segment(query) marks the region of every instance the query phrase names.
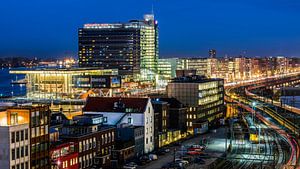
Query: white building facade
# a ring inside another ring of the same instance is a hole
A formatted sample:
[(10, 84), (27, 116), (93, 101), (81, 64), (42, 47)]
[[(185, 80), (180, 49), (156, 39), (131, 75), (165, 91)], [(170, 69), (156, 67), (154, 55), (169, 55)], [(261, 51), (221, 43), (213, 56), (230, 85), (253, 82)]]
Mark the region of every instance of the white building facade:
[(99, 114), (103, 115), (104, 124), (117, 126), (125, 123), (130, 124), (134, 126), (144, 126), (144, 153), (148, 153), (154, 150), (154, 111), (151, 102), (150, 98), (109, 98), (91, 97), (87, 99), (87, 103), (83, 110), (83, 114)]
[(21, 169), (21, 168), (25, 169), (29, 169), (30, 167), (30, 151), (29, 124), (22, 124), (18, 125), (1, 125), (0, 128), (0, 164), (1, 164), (0, 168), (7, 169)]

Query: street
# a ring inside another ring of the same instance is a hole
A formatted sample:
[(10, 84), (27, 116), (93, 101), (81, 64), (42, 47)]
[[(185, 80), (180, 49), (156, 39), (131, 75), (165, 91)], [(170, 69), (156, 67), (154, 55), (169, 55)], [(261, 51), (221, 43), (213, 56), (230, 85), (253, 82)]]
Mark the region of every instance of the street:
[[(204, 152), (208, 154), (211, 158), (204, 159), (202, 159), (206, 161), (204, 165), (193, 164), (188, 166), (187, 168), (192, 169), (197, 168), (203, 168), (208, 165), (215, 161), (217, 157), (221, 157), (222, 155), (225, 151), (225, 128), (223, 127), (218, 129), (214, 132), (210, 131), (210, 132), (182, 142), (182, 146), (189, 146), (195, 144), (199, 144), (201, 140), (205, 138), (207, 141), (207, 147), (205, 151)], [(182, 148), (178, 146), (176, 147), (170, 147), (170, 152), (158, 157), (158, 160), (154, 161), (151, 162), (143, 166), (139, 166), (138, 169), (159, 169), (164, 165), (174, 160), (174, 149), (179, 150)]]

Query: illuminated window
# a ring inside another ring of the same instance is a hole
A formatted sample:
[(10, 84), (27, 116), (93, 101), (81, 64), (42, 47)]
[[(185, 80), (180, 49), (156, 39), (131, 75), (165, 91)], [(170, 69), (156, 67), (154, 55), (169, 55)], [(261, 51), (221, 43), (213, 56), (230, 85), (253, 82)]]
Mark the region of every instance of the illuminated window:
[(11, 113), (10, 116), (11, 119), (10, 120), (11, 125), (15, 125), (18, 124), (18, 114), (16, 113)]

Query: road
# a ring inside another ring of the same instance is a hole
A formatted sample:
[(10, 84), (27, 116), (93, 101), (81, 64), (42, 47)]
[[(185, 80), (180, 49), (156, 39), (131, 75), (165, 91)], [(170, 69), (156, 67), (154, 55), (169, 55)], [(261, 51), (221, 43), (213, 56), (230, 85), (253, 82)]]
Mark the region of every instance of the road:
[[(224, 154), (226, 145), (225, 142), (225, 128), (223, 127), (218, 129), (217, 129), (215, 133), (214, 132), (210, 132), (185, 141), (180, 145), (185, 146), (189, 146), (195, 144), (199, 144), (201, 139), (206, 138), (206, 140), (208, 140), (207, 148), (205, 151), (211, 158), (207, 159), (203, 159), (206, 161), (205, 165), (199, 165), (193, 164), (186, 168), (189, 169), (200, 168), (204, 168), (208, 165), (214, 162), (217, 158), (222, 156)], [(170, 147), (170, 152), (162, 156), (159, 156), (159, 160), (153, 161), (143, 166), (139, 166), (138, 169), (160, 169), (163, 165), (173, 161), (174, 159), (174, 149), (179, 150), (182, 148), (178, 146), (176, 147)], [(178, 150), (177, 153), (181, 154)]]

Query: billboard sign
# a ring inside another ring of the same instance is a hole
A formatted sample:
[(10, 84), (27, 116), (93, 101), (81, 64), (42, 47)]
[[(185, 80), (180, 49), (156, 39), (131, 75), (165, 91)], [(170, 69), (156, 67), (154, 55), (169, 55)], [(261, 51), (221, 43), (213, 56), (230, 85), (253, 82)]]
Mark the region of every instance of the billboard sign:
[(73, 83), (75, 87), (80, 88), (120, 88), (121, 86), (121, 77), (119, 76), (113, 75), (115, 76), (103, 75), (81, 75), (77, 76), (73, 76)]

